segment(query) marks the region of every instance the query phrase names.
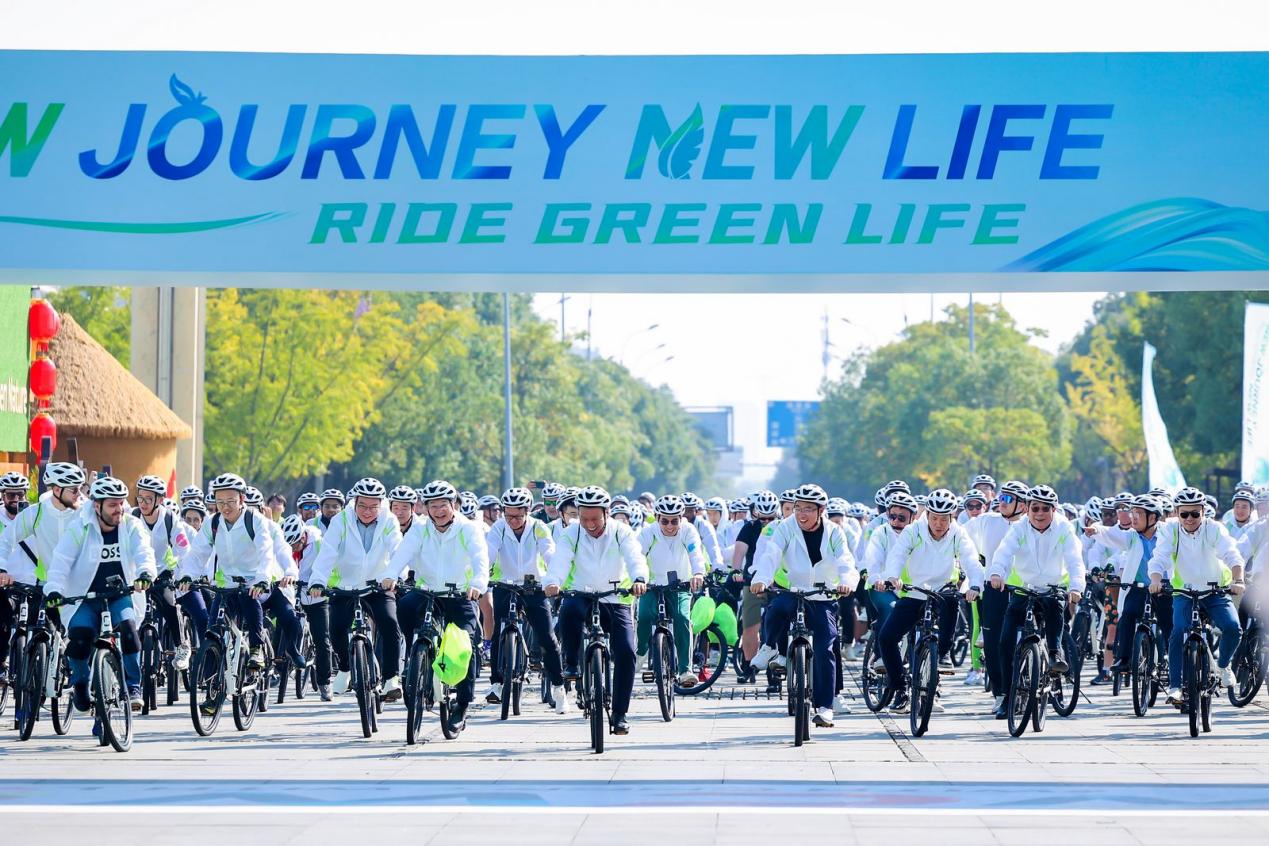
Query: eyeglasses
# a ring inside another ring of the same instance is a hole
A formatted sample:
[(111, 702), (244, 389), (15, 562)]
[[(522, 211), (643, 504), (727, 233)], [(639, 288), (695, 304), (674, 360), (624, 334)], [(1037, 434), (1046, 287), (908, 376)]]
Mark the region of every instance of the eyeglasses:
[(659, 519), (659, 524), (663, 526), (678, 526), (681, 522), (681, 518), (677, 517), (663, 517)]
[(796, 505), (793, 510), (797, 514), (805, 516), (812, 516), (818, 513), (818, 507), (813, 505)]
[(980, 502), (976, 501), (972, 501), (965, 504), (965, 510), (980, 510), (985, 506)]
[(1178, 516), (1182, 519), (1198, 519), (1203, 516), (1201, 511), (1179, 511)]
[(1013, 494), (1003, 493), (996, 498), (998, 502), (1005, 505), (1014, 503), (1017, 499)]
[(227, 508), (239, 504), (240, 500), (236, 499), (216, 499), (214, 503), (217, 508)]
[(900, 513), (887, 513), (887, 519), (892, 522), (898, 522), (903, 523), (908, 522), (910, 516)]
[(1047, 513), (1052, 511), (1053, 507), (1051, 505), (1038, 503), (1030, 506), (1030, 511), (1033, 513)]

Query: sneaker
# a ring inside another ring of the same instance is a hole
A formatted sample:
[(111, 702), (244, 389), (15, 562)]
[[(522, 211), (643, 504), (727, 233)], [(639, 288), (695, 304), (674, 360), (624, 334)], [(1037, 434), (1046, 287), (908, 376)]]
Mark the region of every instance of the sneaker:
[(255, 670), (263, 669), (264, 664), (263, 647), (255, 646), (250, 649), (248, 664), (249, 668)]
[(1053, 657), (1052, 663), (1050, 669), (1050, 674), (1055, 675), (1060, 675), (1069, 671), (1069, 665), (1065, 659), (1064, 655), (1060, 653)]
[(452, 733), (460, 733), (465, 727), (466, 711), (466, 707), (455, 707), (453, 711), (449, 714), (449, 726)]
[(79, 714), (88, 714), (92, 709), (92, 705), (89, 693), (89, 687), (88, 682), (78, 682), (73, 685), (73, 689), (72, 693), (74, 710)]
[(1107, 669), (1102, 669), (1095, 678), (1091, 680), (1090, 684), (1096, 686), (1111, 684), (1113, 680), (1112, 675)]
[(782, 671), (786, 665), (786, 656), (777, 653), (771, 660), (770, 663), (774, 668), (777, 668)]
[(711, 670), (707, 667), (703, 667), (698, 675), (699, 679), (699, 683), (703, 684), (709, 680), (711, 676)]
[(907, 714), (909, 710), (909, 700), (906, 691), (901, 691), (895, 694), (895, 697), (889, 710), (893, 714)]
[(565, 715), (569, 713), (568, 698), (563, 685), (552, 686), (551, 690), (551, 694), (554, 704), (554, 709), (556, 714)]
[(1001, 700), (1000, 704), (997, 706), (993, 713), (996, 720), (1008, 720), (1008, 713), (1004, 697), (999, 697)]
[(1233, 688), (1237, 686), (1237, 681), (1232, 666), (1226, 666), (1221, 672), (1222, 684), (1227, 688)]
[(382, 690), (382, 697), (384, 702), (392, 702), (400, 700), (403, 694), (399, 676), (394, 676), (383, 681)]
[(143, 698), (139, 687), (130, 689), (128, 693), (128, 697), (131, 709), (133, 713), (140, 713), (143, 709)]
[(188, 670), (191, 656), (191, 650), (189, 646), (185, 645), (179, 645), (174, 649), (173, 664), (176, 669), (182, 671)]
[(1129, 669), (1128, 662), (1123, 659), (1116, 659), (1108, 670), (1112, 673), (1117, 672), (1127, 672)]
[(996, 695), (994, 698), (993, 708), (992, 709), (993, 713), (1000, 711), (1004, 707), (1005, 697), (1002, 695)]
[(486, 692), (485, 697), (485, 701), (490, 704), (497, 704), (501, 703), (502, 683), (492, 683)]
[(932, 706), (932, 711), (935, 713), (944, 713), (946, 710), (945, 706), (941, 703), (939, 695), (936, 693)]
[(982, 649), (984, 646), (984, 640), (981, 628), (980, 629), (978, 635), (974, 642), (975, 648)]
[(813, 718), (813, 723), (818, 727), (832, 727), (834, 713), (832, 708), (818, 708)]
[(1168, 689), (1166, 701), (1168, 704), (1179, 705), (1182, 701), (1181, 689), (1174, 687)]
[(940, 657), (938, 663), (939, 667), (945, 668), (949, 668), (953, 667), (953, 663), (949, 655), (945, 655)]
[(693, 687), (697, 685), (699, 681), (697, 675), (688, 669), (688, 671), (681, 672), (677, 678), (677, 683), (682, 687)]
[(334, 695), (340, 695), (347, 692), (350, 682), (350, 671), (338, 671), (331, 686), (331, 690)]
[(331, 691), (330, 684), (325, 685), (319, 685), (318, 689), (319, 691), (319, 696), (321, 700), (327, 702), (332, 701), (333, 697)]
[(966, 675), (965, 679), (963, 681), (963, 686), (972, 686), (981, 685), (982, 681), (982, 675), (981, 671), (972, 668)]
[(625, 717), (621, 716), (614, 719), (611, 731), (612, 735), (628, 735), (630, 730), (629, 724)]
[(841, 713), (845, 715), (849, 715), (853, 713), (848, 700), (844, 695), (839, 694), (834, 698), (833, 711)]
[[(758, 670), (765, 670), (772, 660), (780, 657), (778, 651), (773, 647), (764, 643), (750, 661), (750, 666)], [(782, 660), (780, 664), (782, 667)]]

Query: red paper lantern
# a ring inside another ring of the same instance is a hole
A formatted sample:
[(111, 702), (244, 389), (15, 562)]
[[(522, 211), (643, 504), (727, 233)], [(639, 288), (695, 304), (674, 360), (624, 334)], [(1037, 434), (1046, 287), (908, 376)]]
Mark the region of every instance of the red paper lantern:
[(29, 372), (29, 386), (32, 393), (38, 400), (46, 400), (52, 397), (56, 391), (57, 371), (56, 367), (50, 359), (40, 358), (32, 362)]
[(39, 413), (32, 419), (29, 430), (31, 451), (38, 456), (40, 454), (43, 438), (49, 437), (51, 442), (51, 450), (55, 450), (57, 445), (57, 427), (52, 417), (45, 413)]
[(60, 318), (56, 311), (48, 301), (41, 299), (33, 299), (30, 305), (28, 315), (28, 332), (30, 340), (39, 343), (46, 343), (57, 335), (60, 328)]

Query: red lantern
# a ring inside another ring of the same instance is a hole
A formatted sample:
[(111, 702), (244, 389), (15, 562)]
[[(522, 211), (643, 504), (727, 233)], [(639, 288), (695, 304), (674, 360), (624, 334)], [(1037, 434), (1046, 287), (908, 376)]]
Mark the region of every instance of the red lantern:
[(51, 442), (50, 447), (51, 451), (56, 449), (57, 443), (57, 427), (52, 417), (45, 413), (39, 413), (32, 419), (29, 430), (31, 451), (38, 456), (41, 452), (42, 441), (45, 437), (49, 437)]
[(57, 369), (51, 360), (47, 358), (40, 358), (32, 362), (29, 372), (29, 386), (32, 393), (38, 400), (46, 400), (51, 398), (56, 391)]
[(30, 305), (28, 315), (28, 332), (30, 340), (38, 343), (46, 343), (57, 335), (60, 328), (60, 317), (50, 303), (42, 299), (33, 299)]

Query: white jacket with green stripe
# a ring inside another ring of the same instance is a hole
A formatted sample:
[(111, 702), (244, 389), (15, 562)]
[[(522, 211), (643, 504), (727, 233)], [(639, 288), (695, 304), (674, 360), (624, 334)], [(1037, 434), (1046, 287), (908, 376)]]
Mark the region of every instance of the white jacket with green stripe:
[[(627, 586), (635, 581), (648, 581), (649, 571), (634, 529), (616, 520), (608, 519), (603, 532), (597, 539), (585, 532), (578, 520), (572, 523), (559, 534), (555, 552), (549, 562), (544, 584), (557, 586), (567, 590), (591, 592), (605, 592), (612, 589), (612, 581)], [(624, 602), (623, 598), (612, 596), (601, 601), (612, 603)]]
[[(485, 533), (481, 525), (456, 513), (453, 522), (441, 533), (431, 521), (415, 520), (397, 548), (388, 570), (392, 578), (399, 578), (410, 569), (414, 571), (416, 584), (420, 587), (443, 592), (448, 584), (455, 584), (462, 590), (473, 588), (484, 594), (489, 588), (490, 565)], [(324, 547), (330, 536), (328, 532), (323, 541)]]
[(921, 519), (907, 526), (890, 546), (881, 578), (887, 580), (894, 579), (928, 589), (936, 590), (949, 582), (958, 582), (960, 572), (964, 571), (969, 588), (981, 591), (984, 575), (977, 547), (964, 526), (952, 520), (943, 538), (936, 540), (930, 533), (928, 521)]
[[(60, 510), (53, 504), (51, 491), (46, 491), (35, 504), (21, 511), (4, 532), (0, 534), (0, 572), (6, 572), (17, 582), (27, 585), (42, 583), (47, 577), (47, 568), (54, 550), (69, 519), (76, 513), (74, 509), (65, 508)], [(35, 555), (36, 560), (32, 560), (26, 549)]]
[(701, 539), (693, 525), (682, 523), (677, 534), (671, 537), (665, 536), (659, 524), (647, 525), (638, 532), (637, 539), (648, 563), (650, 584), (668, 585), (668, 572), (675, 572), (678, 580), (686, 582), (693, 576), (706, 574), (707, 564), (701, 548)]
[(1036, 530), (1029, 519), (1024, 518), (1012, 524), (997, 548), (988, 576), (1001, 576), (1008, 583), (1040, 592), (1050, 585), (1068, 585), (1069, 589), (1083, 592), (1085, 588), (1085, 571), (1081, 545), (1073, 523), (1061, 515), (1055, 515), (1049, 527), (1042, 532)]
[[(377, 583), (386, 578), (399, 579), (404, 570), (396, 565), (395, 554), (402, 543), (402, 537), (397, 519), (391, 512), (386, 502), (382, 502), (374, 529), (374, 535), (368, 551), (365, 547), (361, 529), (356, 515), (355, 498), (333, 518), (327, 531), (323, 533), (321, 546), (311, 572), (309, 583), (330, 588), (356, 589), (372, 581)], [(269, 538), (267, 530), (263, 534)]]
[[(67, 521), (49, 562), (46, 592), (71, 596), (87, 593), (101, 564), (103, 541), (102, 532), (91, 501), (78, 508), (73, 518)], [(148, 534), (140, 520), (125, 511), (118, 526), (120, 565), (128, 586), (141, 577), (153, 581), (157, 574), (153, 552)]]
[(485, 537), (492, 578), (496, 581), (521, 583), (529, 575), (540, 581), (546, 570), (546, 563), (554, 553), (555, 545), (549, 525), (528, 515), (518, 538), (503, 517), (493, 523)]
[(819, 562), (812, 565), (803, 532), (794, 516), (769, 523), (763, 533), (766, 540), (755, 557), (753, 583), (772, 584), (778, 568), (784, 564), (789, 589), (804, 591), (813, 589), (815, 584), (822, 583), (832, 586), (848, 583), (852, 588), (857, 584), (859, 577), (846, 533), (841, 527), (823, 517)]
[(1177, 521), (1168, 521), (1158, 527), (1158, 538), (1148, 568), (1150, 575), (1160, 574), (1165, 581), (1170, 580), (1173, 586), (1193, 590), (1204, 590), (1210, 583), (1229, 584), (1231, 577), (1231, 568), (1243, 566), (1244, 560), (1233, 538), (1221, 522), (1205, 518), (1195, 533), (1186, 532)]

